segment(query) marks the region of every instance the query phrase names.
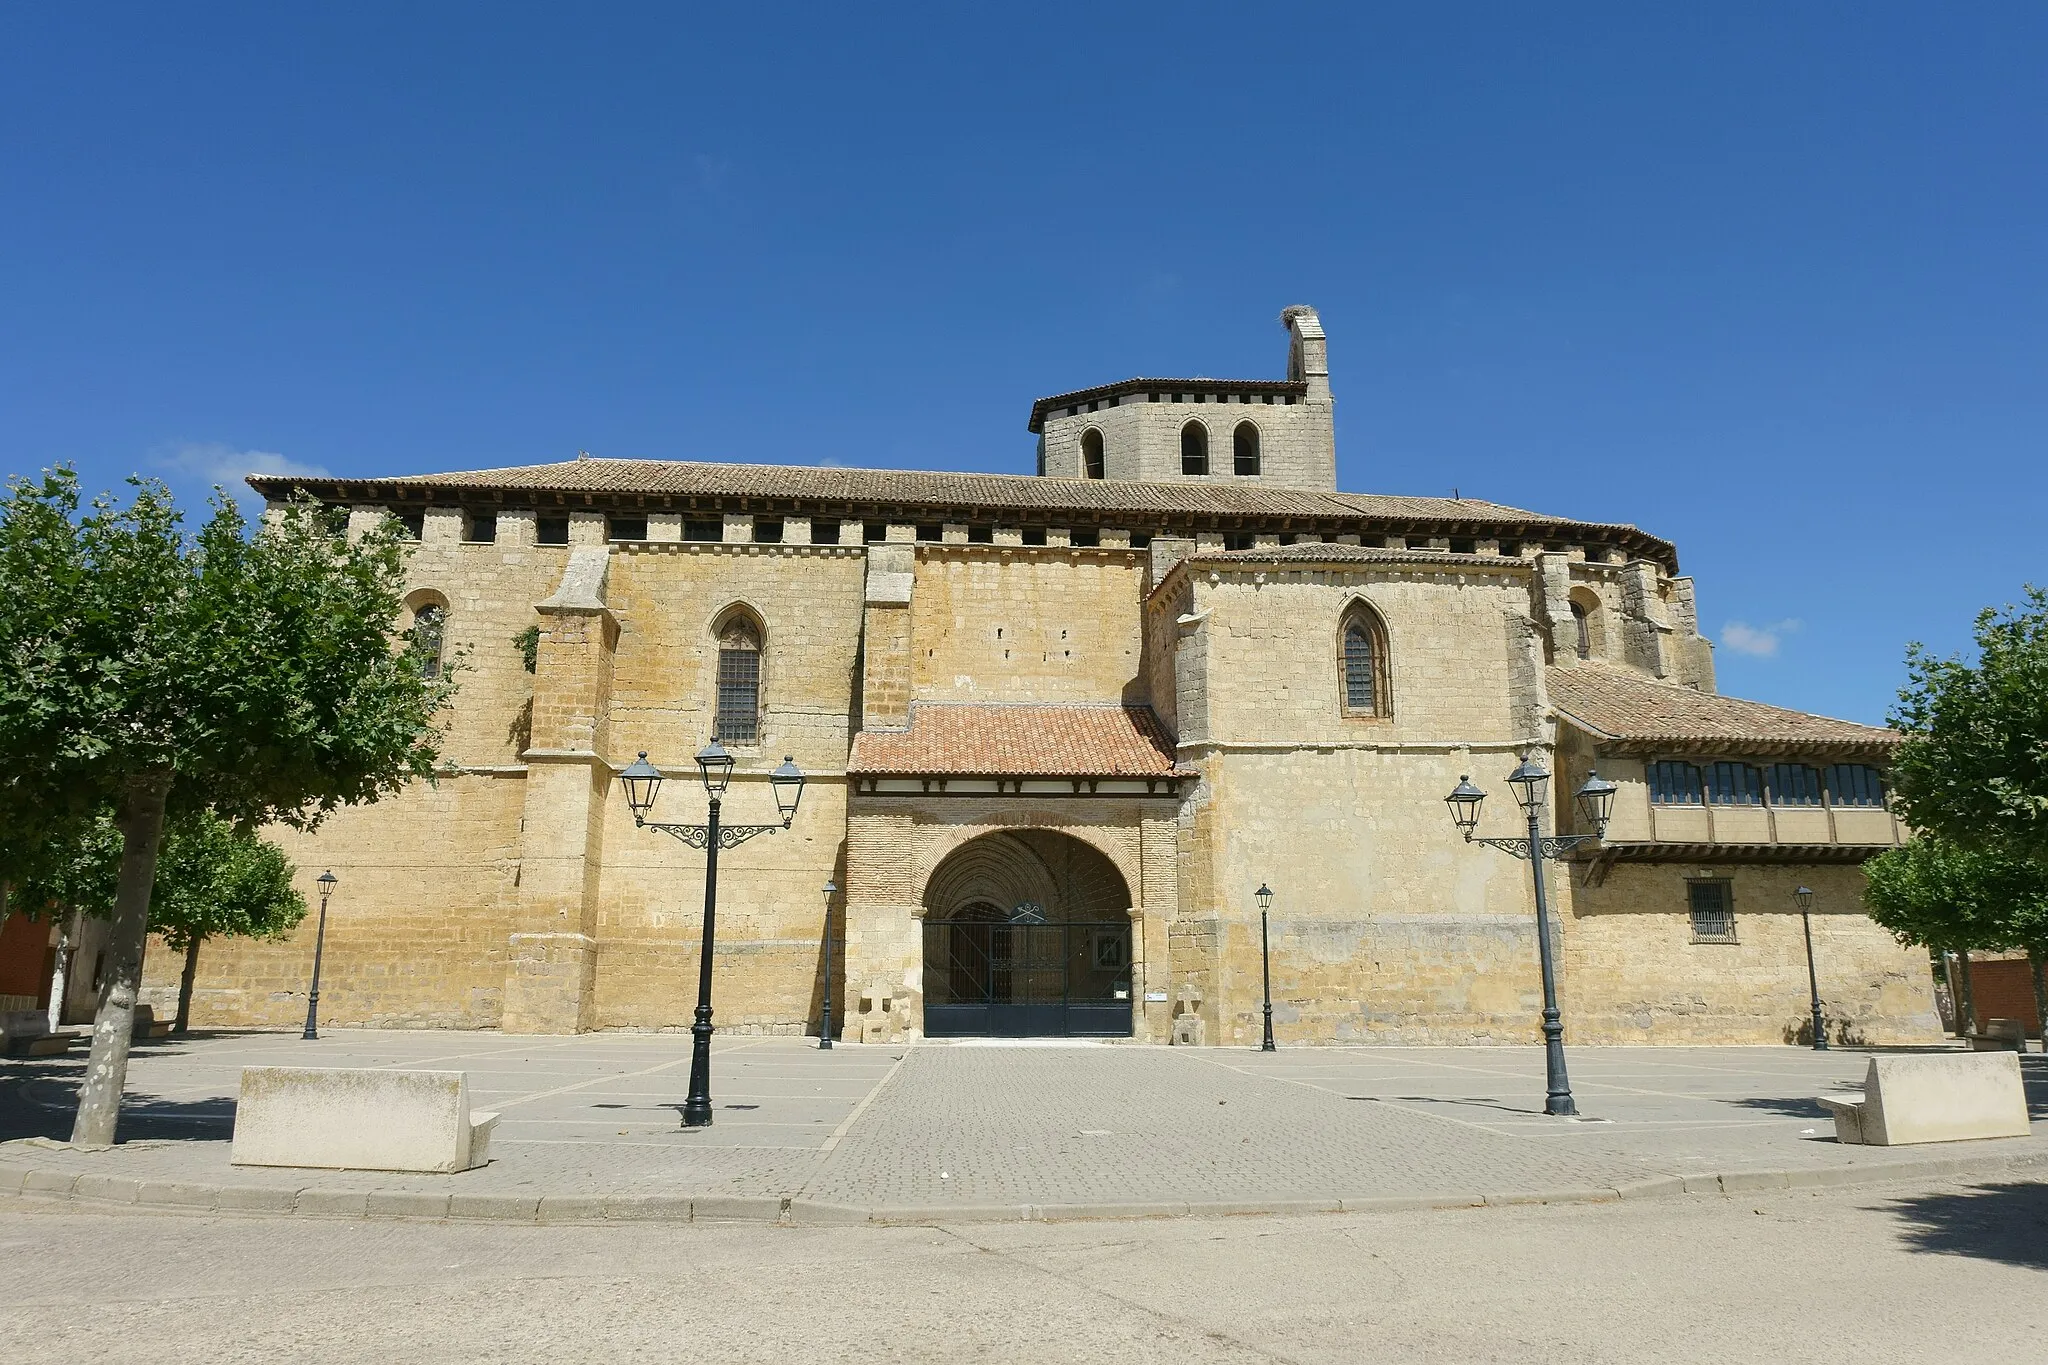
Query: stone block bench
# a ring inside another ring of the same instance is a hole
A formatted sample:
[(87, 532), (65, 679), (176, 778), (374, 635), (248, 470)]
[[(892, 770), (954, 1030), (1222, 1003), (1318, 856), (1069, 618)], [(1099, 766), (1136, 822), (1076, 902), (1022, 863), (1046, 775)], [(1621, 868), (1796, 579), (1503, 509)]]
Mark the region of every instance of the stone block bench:
[(0, 1052), (10, 1056), (46, 1056), (63, 1054), (80, 1039), (79, 1035), (68, 1033), (52, 1033), (49, 1028), (47, 1011), (39, 1009), (0, 1012)]
[(1967, 1042), (1972, 1051), (2011, 1051), (2022, 1054), (2026, 1051), (2027, 1032), (2023, 1022), (2013, 1019), (1993, 1018), (1984, 1022), (1981, 1032), (1967, 1036)]
[(1897, 1145), (2030, 1135), (2030, 1125), (2017, 1053), (2005, 1051), (1994, 1053), (1946, 1053), (1871, 1056), (1861, 1097), (1821, 1096), (1818, 1101), (1834, 1115), (1838, 1141), (1846, 1144)]
[(243, 1069), (230, 1158), (235, 1165), (452, 1173), (484, 1165), (496, 1113), (471, 1113), (465, 1073), (421, 1070), (252, 1067)]

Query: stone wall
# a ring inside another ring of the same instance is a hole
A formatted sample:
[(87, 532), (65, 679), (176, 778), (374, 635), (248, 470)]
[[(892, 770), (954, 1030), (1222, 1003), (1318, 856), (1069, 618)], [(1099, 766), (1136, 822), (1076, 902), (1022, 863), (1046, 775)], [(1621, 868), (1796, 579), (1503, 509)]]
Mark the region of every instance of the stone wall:
[(912, 683), (915, 699), (927, 701), (1141, 702), (1142, 631), (1139, 605), (1146, 577), (1144, 552), (1074, 548), (920, 547), (911, 611)]

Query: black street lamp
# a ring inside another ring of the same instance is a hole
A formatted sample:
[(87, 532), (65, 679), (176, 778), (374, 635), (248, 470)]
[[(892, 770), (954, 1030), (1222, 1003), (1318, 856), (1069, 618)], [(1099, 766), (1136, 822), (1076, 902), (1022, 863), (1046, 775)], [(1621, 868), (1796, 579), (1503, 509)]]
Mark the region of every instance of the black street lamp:
[(1802, 884), (1794, 892), (1795, 900), (1800, 910), (1809, 970), (1810, 997), (1812, 1018), (1813, 1050), (1828, 1050), (1823, 1013), (1817, 985), (1817, 976), (1811, 932), (1810, 915), (1814, 892)]
[(712, 1112), (709, 1088), (710, 1042), (713, 1033), (711, 991), (715, 930), (718, 854), (721, 848), (734, 847), (757, 835), (789, 829), (798, 807), (805, 779), (788, 755), (769, 777), (781, 818), (780, 825), (720, 825), (721, 801), (736, 762), (715, 738), (694, 757), (709, 801), (708, 824), (700, 825), (656, 822), (645, 819), (655, 803), (663, 778), (644, 753), (619, 776), (637, 827), (660, 831), (706, 853), (706, 880), (697, 1001), (692, 1029), (693, 1045), (689, 1088), (681, 1117), (685, 1129), (711, 1125)]
[(830, 1050), (833, 1046), (832, 1003), (833, 974), (832, 969), (832, 902), (839, 889), (829, 878), (822, 890), (824, 902), (824, 922), (822, 944), (822, 976), (823, 982), (819, 1050)]
[(317, 1040), (317, 1012), (319, 996), (319, 985), (324, 945), (324, 931), (329, 899), (338, 880), (329, 869), (316, 879), (320, 900), (318, 924), (316, 932), (316, 952), (310, 988), (306, 1021), (302, 1034), (303, 1040)]
[(1260, 907), (1261, 919), (1262, 973), (1263, 993), (1263, 1033), (1261, 1052), (1272, 1052), (1276, 1050), (1272, 1020), (1273, 1015), (1270, 984), (1270, 954), (1268, 930), (1268, 914), (1274, 894), (1263, 882), (1254, 895)]
[(1527, 757), (1507, 779), (1528, 820), (1526, 838), (1476, 838), (1474, 834), (1485, 793), (1471, 784), (1469, 776), (1461, 776), (1458, 786), (1445, 799), (1455, 824), (1466, 840), (1496, 848), (1531, 862), (1536, 907), (1539, 955), (1544, 1002), (1541, 1021), (1545, 1038), (1547, 1082), (1546, 1113), (1555, 1116), (1577, 1116), (1566, 1069), (1561, 1013), (1557, 1004), (1544, 861), (1584, 844), (1604, 839), (1617, 788), (1593, 772), (1575, 795), (1580, 811), (1596, 832), (1587, 835), (1543, 836), (1540, 832), (1540, 819), (1550, 775), (1531, 757)]

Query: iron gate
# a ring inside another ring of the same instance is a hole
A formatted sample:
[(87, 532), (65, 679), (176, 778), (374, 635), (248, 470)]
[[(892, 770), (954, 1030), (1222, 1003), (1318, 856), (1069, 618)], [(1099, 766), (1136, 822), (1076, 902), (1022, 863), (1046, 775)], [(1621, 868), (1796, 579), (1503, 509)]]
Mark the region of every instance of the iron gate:
[(929, 1037), (1130, 1036), (1133, 1032), (1130, 923), (1033, 921), (1026, 906), (1022, 917), (1008, 922), (955, 919), (925, 922), (925, 1033)]

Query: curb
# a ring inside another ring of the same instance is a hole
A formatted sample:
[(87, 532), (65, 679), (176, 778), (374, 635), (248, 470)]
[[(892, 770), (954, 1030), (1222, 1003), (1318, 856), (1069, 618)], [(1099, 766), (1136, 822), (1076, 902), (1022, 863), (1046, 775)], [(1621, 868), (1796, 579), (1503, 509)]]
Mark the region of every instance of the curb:
[(1877, 1165), (1791, 1169), (1758, 1169), (1653, 1178), (1621, 1185), (1525, 1191), (1258, 1201), (1166, 1201), (1034, 1204), (852, 1206), (792, 1197), (660, 1195), (636, 1196), (509, 1195), (388, 1190), (341, 1190), (291, 1186), (165, 1182), (0, 1163), (0, 1199), (42, 1203), (67, 1201), (97, 1208), (135, 1208), (161, 1212), (278, 1215), (323, 1218), (545, 1225), (617, 1223), (741, 1223), (797, 1227), (882, 1226), (1399, 1212), (1542, 1204), (1627, 1202), (1684, 1195), (1728, 1195), (1766, 1191), (1851, 1187), (1932, 1178), (2034, 1174), (2048, 1167), (2048, 1153), (2041, 1154), (1932, 1158)]

